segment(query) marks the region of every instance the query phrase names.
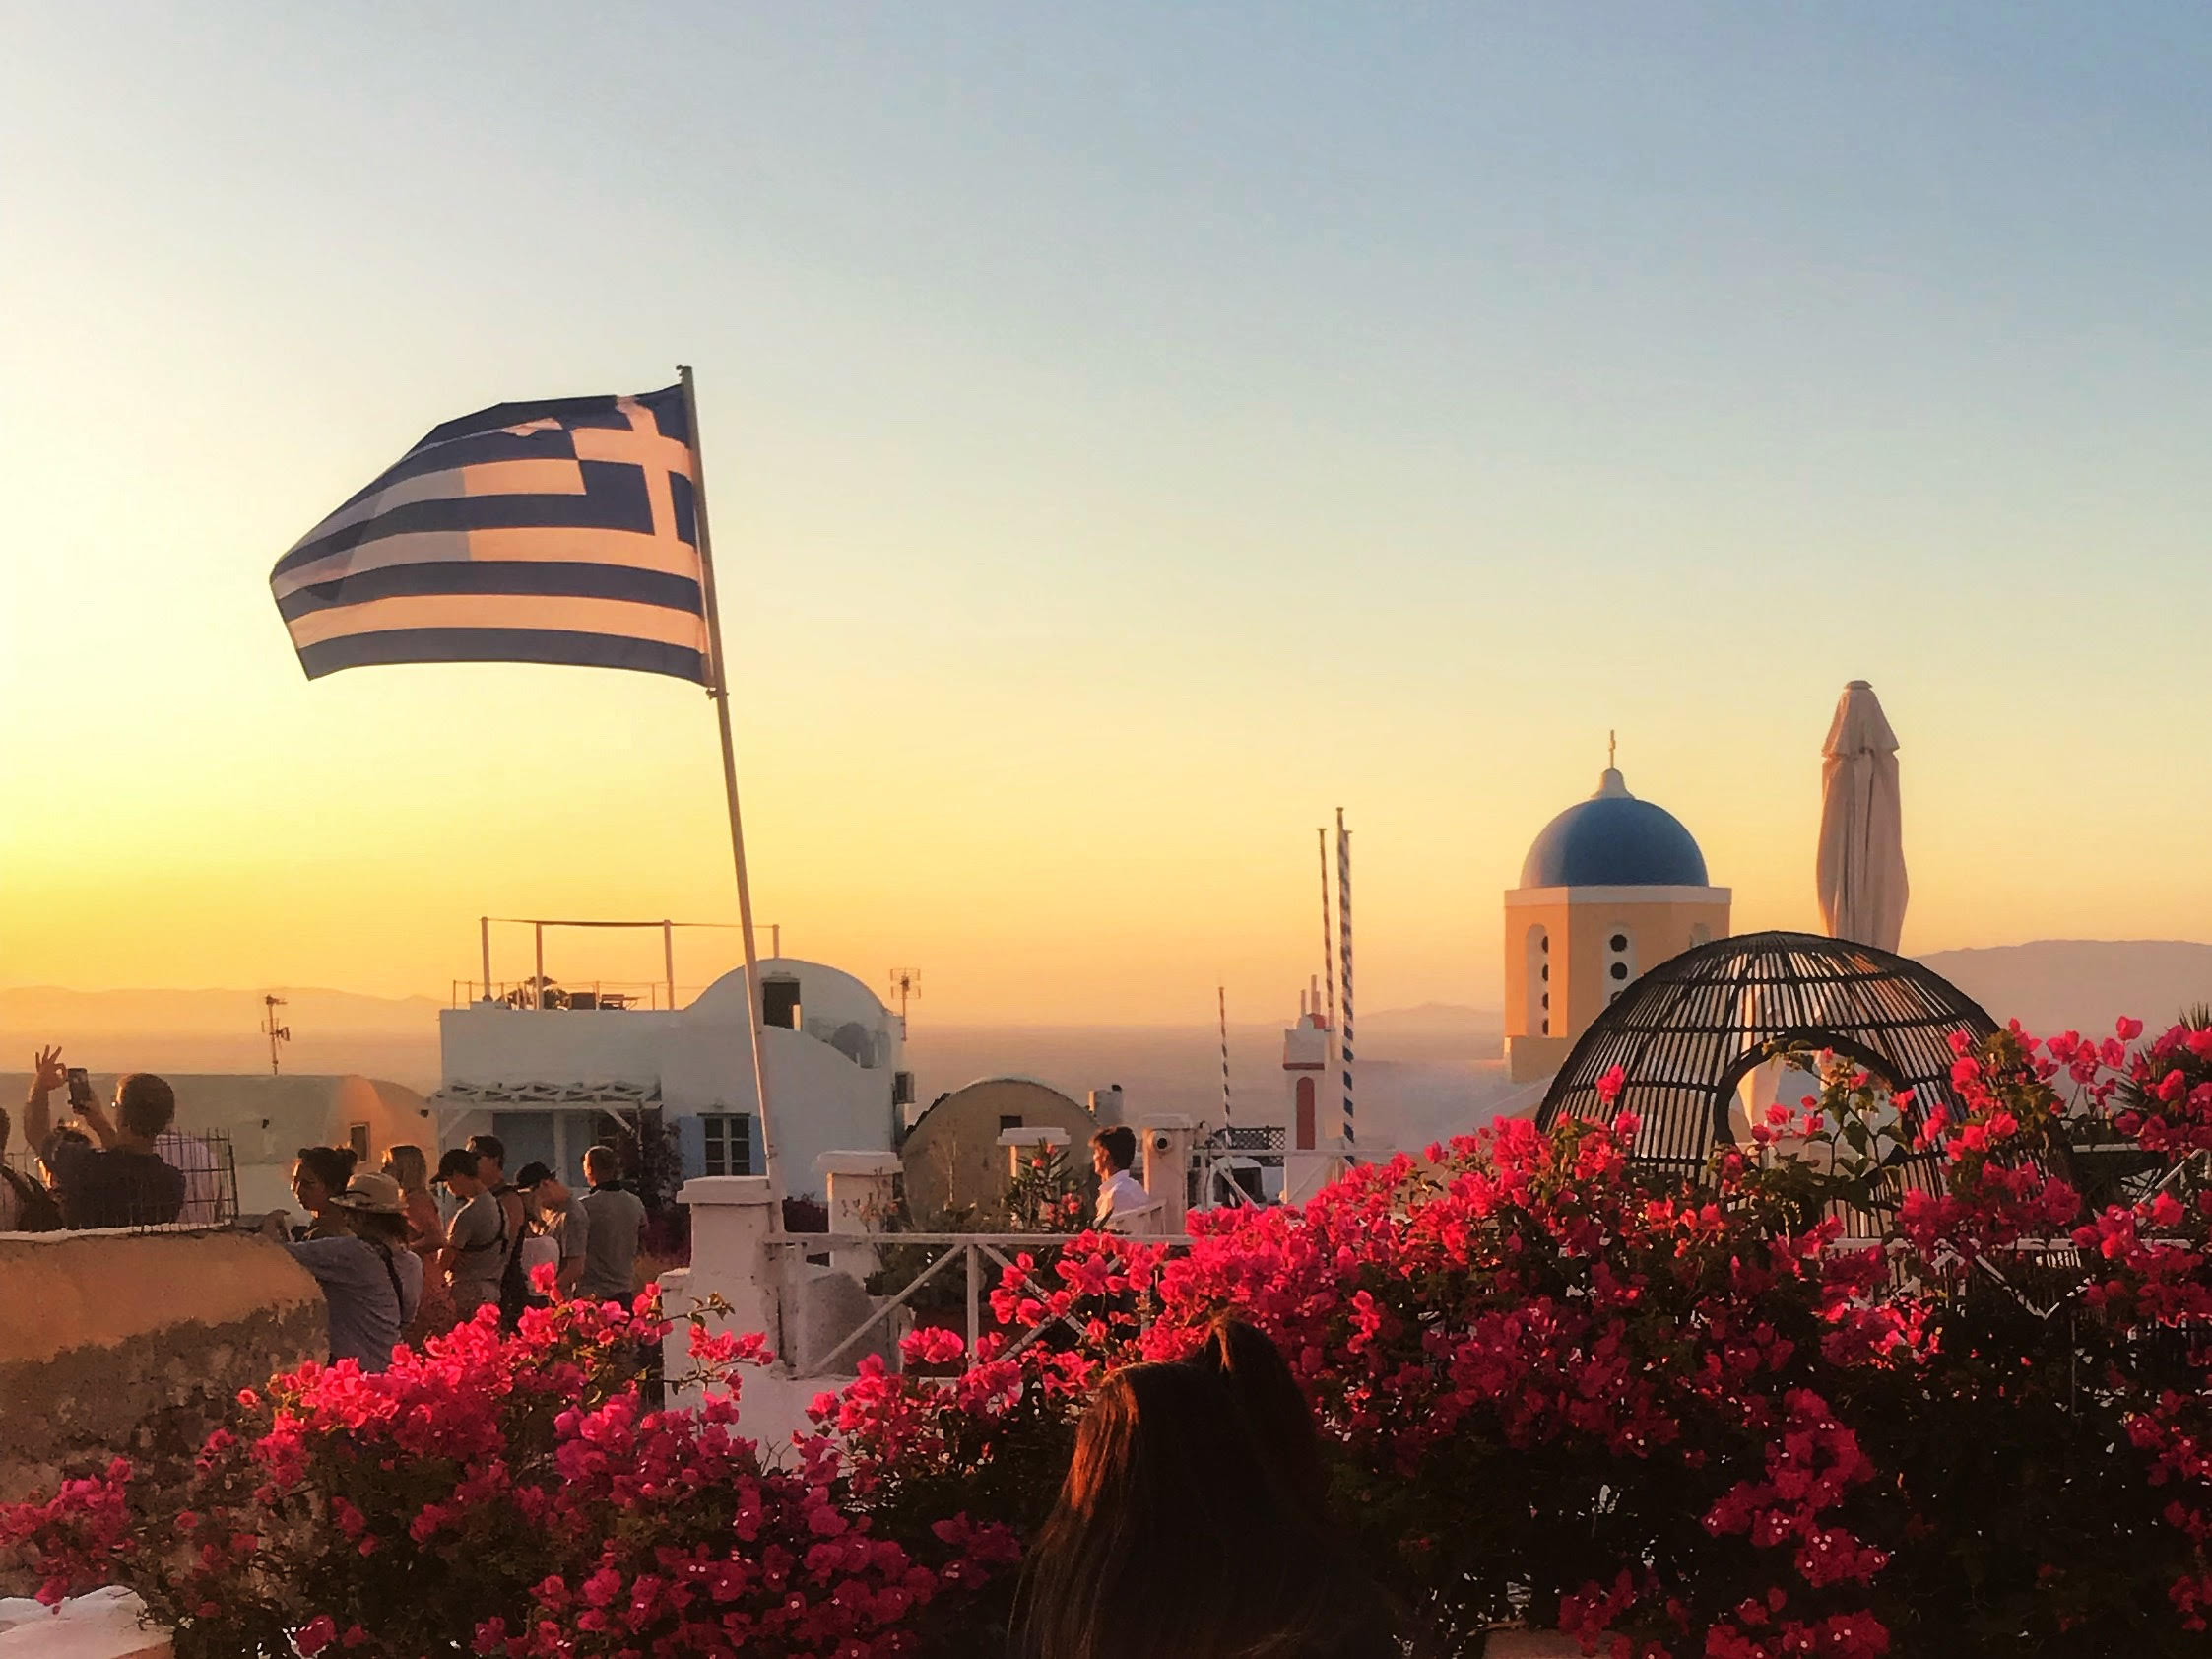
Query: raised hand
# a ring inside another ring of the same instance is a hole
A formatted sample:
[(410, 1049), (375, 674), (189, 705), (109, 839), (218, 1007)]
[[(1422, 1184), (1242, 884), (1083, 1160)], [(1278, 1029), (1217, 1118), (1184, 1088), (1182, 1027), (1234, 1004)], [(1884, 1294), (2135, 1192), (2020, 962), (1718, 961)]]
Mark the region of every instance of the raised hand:
[(59, 1044), (34, 1051), (33, 1080), (25, 1102), (24, 1132), (27, 1144), (34, 1150), (42, 1150), (53, 1127), (49, 1097), (52, 1091), (63, 1086), (68, 1079)]

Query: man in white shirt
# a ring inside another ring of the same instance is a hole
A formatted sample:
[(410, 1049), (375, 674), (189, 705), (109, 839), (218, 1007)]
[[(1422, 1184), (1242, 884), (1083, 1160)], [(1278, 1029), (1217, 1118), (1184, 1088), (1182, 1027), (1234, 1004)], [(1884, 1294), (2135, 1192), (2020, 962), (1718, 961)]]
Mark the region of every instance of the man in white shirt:
[(1115, 1125), (1096, 1131), (1091, 1140), (1093, 1169), (1101, 1182), (1093, 1226), (1100, 1230), (1125, 1234), (1150, 1230), (1157, 1222), (1158, 1202), (1131, 1171), (1137, 1155), (1137, 1135), (1125, 1125)]

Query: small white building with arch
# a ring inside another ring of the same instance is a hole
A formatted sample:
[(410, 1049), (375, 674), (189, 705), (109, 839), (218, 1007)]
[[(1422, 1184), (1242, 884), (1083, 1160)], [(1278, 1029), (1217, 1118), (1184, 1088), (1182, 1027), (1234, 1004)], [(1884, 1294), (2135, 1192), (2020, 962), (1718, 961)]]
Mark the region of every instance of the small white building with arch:
[[(585, 1148), (656, 1115), (673, 1130), (683, 1178), (764, 1174), (745, 974), (733, 969), (681, 1009), (612, 1006), (597, 997), (584, 1005), (543, 1006), (544, 998), (478, 1000), (440, 1013), (441, 1087), (432, 1099), (445, 1146), (479, 1130), (497, 1134), (506, 1145), (509, 1169), (537, 1159), (573, 1183)], [(898, 1017), (859, 978), (827, 964), (777, 956), (760, 962), (761, 1018), (778, 1162), (787, 1195), (819, 1195), (826, 1187), (817, 1161), (827, 1152), (891, 1152), (913, 1094)]]

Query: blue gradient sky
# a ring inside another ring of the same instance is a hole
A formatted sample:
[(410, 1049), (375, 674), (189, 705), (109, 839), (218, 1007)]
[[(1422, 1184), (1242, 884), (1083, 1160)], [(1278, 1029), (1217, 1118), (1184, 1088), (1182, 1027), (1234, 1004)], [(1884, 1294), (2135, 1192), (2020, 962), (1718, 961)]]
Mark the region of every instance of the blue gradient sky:
[(943, 1018), (1206, 1019), (1217, 970), (1249, 1019), (1288, 1012), (1313, 957), (1312, 827), (1341, 802), (1359, 830), (1361, 964), (1369, 1004), (1496, 997), (1500, 892), (1546, 817), (1590, 788), (1614, 726), (1630, 783), (1688, 822), (1746, 926), (1810, 924), (1818, 745), (1843, 680), (1871, 678), (1903, 738), (1915, 950), (2052, 935), (2212, 937), (2206, 528), (2212, 487), (2212, 13), (2188, 7), (1092, 8), (94, 6), (25, 3), (0, 19), (0, 980), (437, 989), (472, 968), (479, 911), (728, 914), (711, 722), (694, 690), (636, 678), (495, 666), (364, 671), (305, 685), (262, 584), (279, 552), (436, 421), (502, 398), (647, 387), (698, 365), (762, 904), (800, 949), (865, 974), (919, 961)]

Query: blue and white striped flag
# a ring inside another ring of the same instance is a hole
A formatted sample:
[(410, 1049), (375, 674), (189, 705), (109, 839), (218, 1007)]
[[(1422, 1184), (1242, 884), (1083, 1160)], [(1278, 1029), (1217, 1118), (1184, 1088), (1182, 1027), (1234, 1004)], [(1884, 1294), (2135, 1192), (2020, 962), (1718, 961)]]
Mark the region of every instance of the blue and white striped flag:
[(435, 428), (394, 465), (328, 516), (279, 561), (270, 579), (279, 608), (309, 679), (355, 666), (404, 662), (518, 661), (627, 668), (711, 683), (697, 526), (696, 486), (683, 387), (632, 396), (595, 396), (497, 405)]

